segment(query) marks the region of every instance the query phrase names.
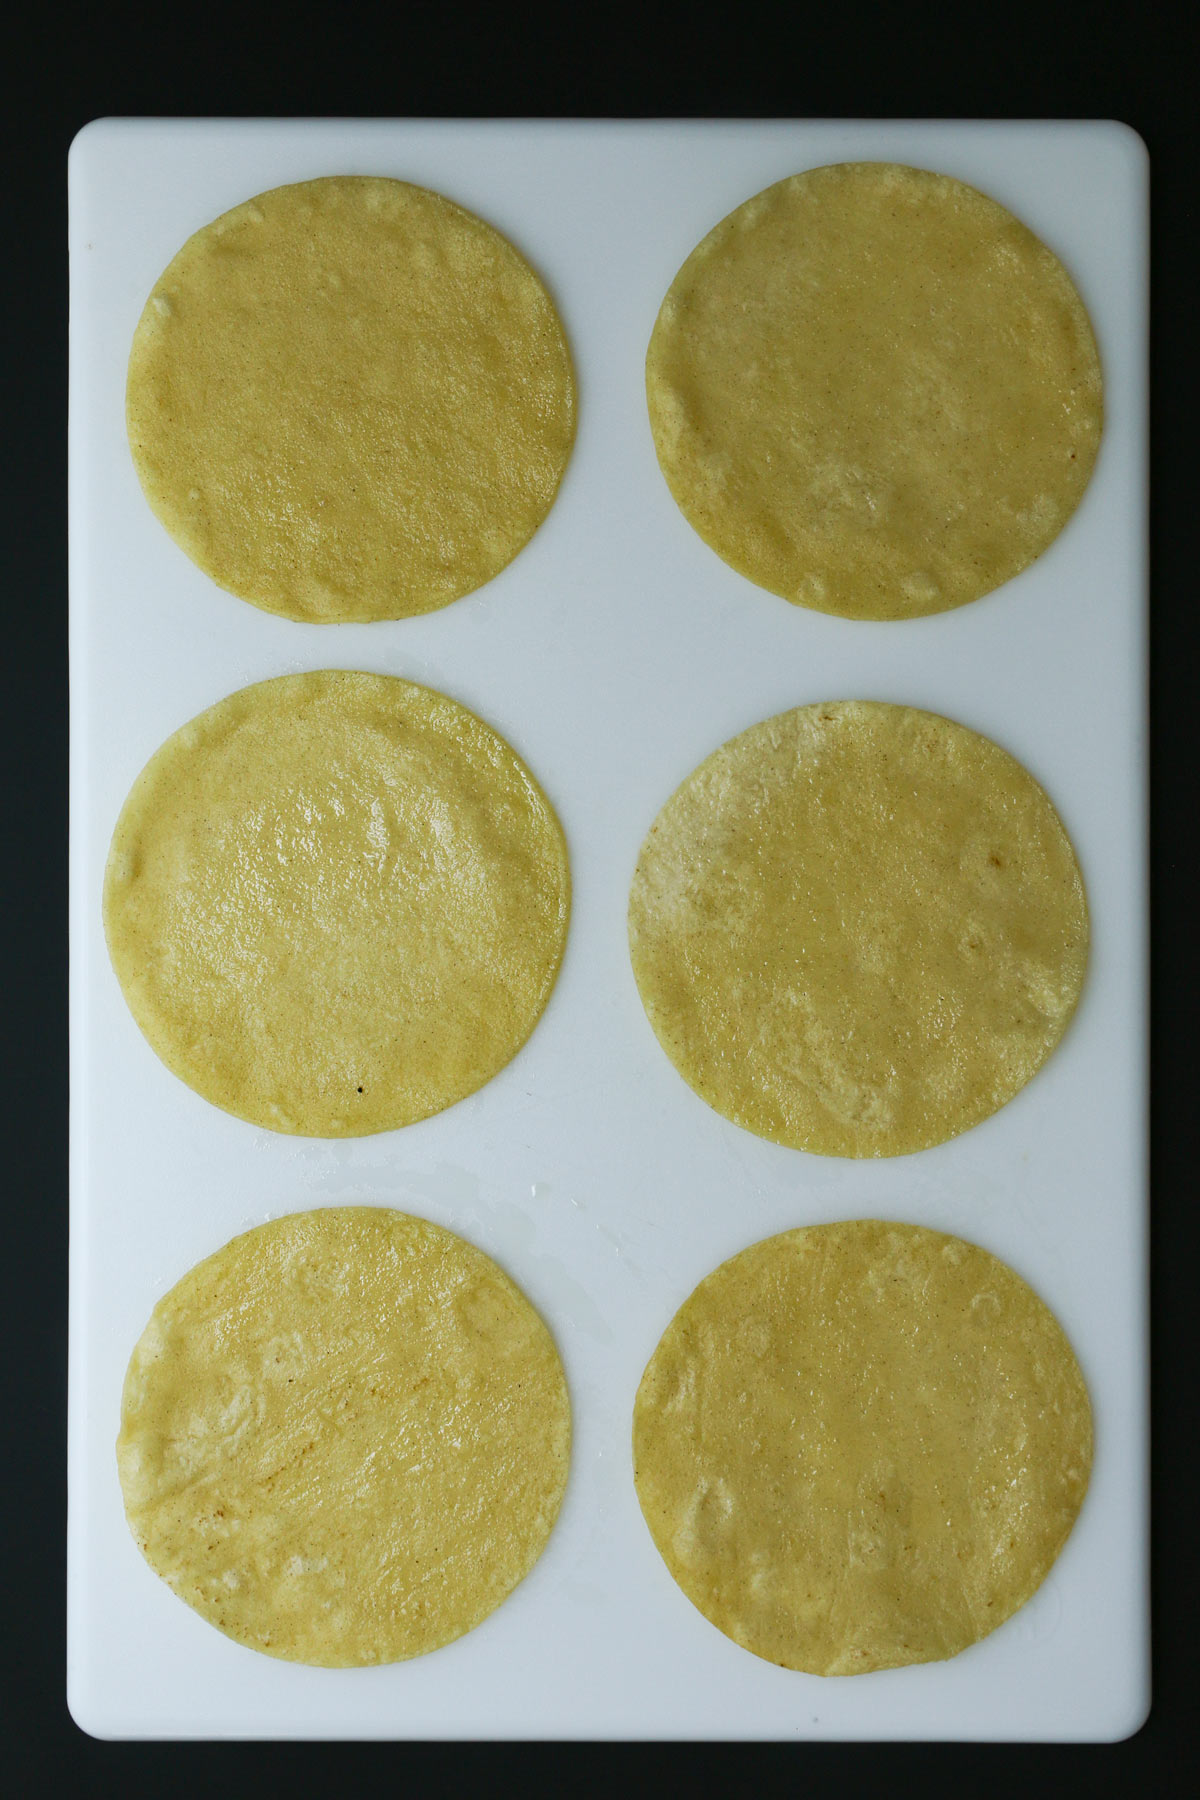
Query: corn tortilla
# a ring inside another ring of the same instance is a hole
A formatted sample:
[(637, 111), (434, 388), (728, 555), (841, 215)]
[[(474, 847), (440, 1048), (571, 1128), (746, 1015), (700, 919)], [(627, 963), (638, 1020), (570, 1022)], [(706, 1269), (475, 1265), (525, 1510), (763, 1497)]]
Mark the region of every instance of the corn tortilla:
[(1047, 548), (1079, 504), (1096, 458), (1102, 423), (1101, 371), (1084, 302), (1058, 258), (1000, 204), (952, 177), (888, 163), (855, 163), (817, 168), (770, 186), (720, 222), (685, 261), (665, 298), (649, 345), (645, 380), (657, 457), (675, 500), (695, 530), (735, 570), (795, 603), (856, 619), (898, 619), (939, 612), (977, 599), (1015, 576)]
[(336, 1668), (389, 1663), (437, 1649), (481, 1622), (529, 1571), (544, 1547), (562, 1501), (569, 1455), (570, 1413), (561, 1362), (546, 1326), (514, 1283), (485, 1254), (441, 1227), (388, 1209), (352, 1206), (291, 1215), (241, 1235), (192, 1270), (158, 1303), (130, 1361), (123, 1394), (118, 1467), (130, 1529), (150, 1565), (194, 1610), (237, 1642), (275, 1657)]
[(742, 1647), (782, 1666), (819, 1675), (847, 1675), (952, 1657), (999, 1626), (1035, 1593), (1061, 1550), (1085, 1497), (1092, 1459), (1092, 1420), (1085, 1383), (1071, 1347), (1048, 1307), (1011, 1268), (975, 1245), (915, 1226), (861, 1221), (797, 1229), (756, 1244), (710, 1273), (677, 1312), (646, 1368), (634, 1406), (633, 1445), (636, 1490), (648, 1526), (673, 1578), (703, 1615)]
[(326, 671), (278, 678), (241, 690), (194, 719), (164, 744), (136, 780), (115, 828), (105, 876), (103, 916), (111, 959), (134, 1018), (166, 1065), (214, 1105), (276, 1131), (323, 1137), (363, 1135), (413, 1123), (474, 1092), (510, 1061), (531, 1033), (549, 998), (563, 953), (571, 895), (565, 842), (551, 806), (521, 759), (488, 725), (449, 697), (391, 676)]
[(753, 1132), (798, 1149), (851, 1157), (902, 1155), (941, 1142), (988, 1118), (1026, 1084), (1060, 1041), (1079, 997), (1087, 961), (1088, 919), (1082, 879), (1071, 843), (1045, 791), (1007, 751), (958, 723), (913, 708), (861, 701), (801, 707), (756, 725), (719, 748), (686, 779), (661, 811), (641, 849), (629, 900), (632, 967), (653, 1030), (678, 1071), (712, 1107)]
[(438, 194), (392, 179), (341, 176), (276, 188), (228, 212), (190, 237), (149, 296), (134, 336), (127, 381), (127, 425), (133, 457), (147, 501), (172, 537), (217, 584), (269, 611), (312, 622), (391, 619), (432, 611), (481, 586), (506, 566), (531, 537), (551, 507), (571, 449), (575, 419), (574, 377), (561, 321), (542, 283), (520, 254), (491, 226)]

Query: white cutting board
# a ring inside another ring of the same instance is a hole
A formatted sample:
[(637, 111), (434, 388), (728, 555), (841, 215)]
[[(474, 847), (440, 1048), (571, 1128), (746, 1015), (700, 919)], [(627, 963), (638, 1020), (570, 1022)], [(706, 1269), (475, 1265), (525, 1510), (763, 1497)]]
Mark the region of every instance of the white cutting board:
[[(1140, 139), (1118, 123), (645, 123), (99, 121), (71, 150), (72, 1169), (68, 1698), (77, 1722), (100, 1736), (1114, 1739), (1136, 1730), (1148, 1708), (1145, 974), (1147, 157)], [(545, 1017), (516, 1061), (471, 1099), (402, 1132), (336, 1143), (276, 1136), (215, 1111), (165, 1070), (133, 1025), (107, 961), (99, 918), (103, 860), (119, 806), (144, 761), (179, 724), (246, 682), (325, 665), (394, 672), (448, 691), (495, 725), (529, 762), (559, 811), (571, 846), (575, 901), (564, 971)], [(956, 1141), (912, 1157), (871, 1163), (818, 1158), (760, 1141), (714, 1113), (682, 1082), (653, 1039), (632, 980), (625, 943), (625, 897), (640, 839), (671, 790), (714, 746), (757, 720), (807, 701), (882, 698), (943, 712), (1000, 741), (1047, 786), (1079, 851), (1094, 917), (1091, 967), (1077, 1020), (1044, 1071), (1002, 1112)], [(284, 1212), (344, 1202), (397, 1205), (460, 1231), (500, 1261), (547, 1317), (566, 1361), (576, 1419), (572, 1474), (560, 1523), (533, 1574), (481, 1628), (428, 1658), (380, 1669), (329, 1672), (266, 1659), (227, 1640), (174, 1597), (141, 1559), (124, 1522), (113, 1451), (124, 1365), (154, 1303), (191, 1265), (240, 1231)], [(991, 1637), (950, 1662), (831, 1681), (785, 1671), (746, 1654), (707, 1623), (673, 1584), (644, 1527), (631, 1482), (630, 1415), (637, 1380), (667, 1321), (701, 1276), (745, 1245), (784, 1228), (859, 1215), (904, 1219), (966, 1236), (1012, 1263), (1057, 1312), (1081, 1359), (1096, 1410), (1095, 1476), (1075, 1533), (1035, 1600)], [(1063, 258), (1091, 310), (1105, 371), (1107, 426), (1093, 482), (1069, 527), (1035, 566), (982, 602), (919, 622), (862, 625), (795, 608), (741, 579), (704, 546), (678, 512), (656, 466), (643, 397), (643, 354), (662, 295), (689, 250), (732, 207), (775, 180), (813, 165), (856, 158), (908, 161), (970, 181), (1011, 208)], [(388, 624), (311, 627), (272, 618), (216, 588), (167, 537), (140, 494), (124, 436), (123, 390), (130, 337), (151, 284), (189, 234), (235, 203), (280, 183), (345, 172), (387, 174), (439, 189), (501, 228), (543, 274), (561, 310), (579, 371), (579, 439), (554, 511), (523, 554), (483, 590), (431, 616)]]

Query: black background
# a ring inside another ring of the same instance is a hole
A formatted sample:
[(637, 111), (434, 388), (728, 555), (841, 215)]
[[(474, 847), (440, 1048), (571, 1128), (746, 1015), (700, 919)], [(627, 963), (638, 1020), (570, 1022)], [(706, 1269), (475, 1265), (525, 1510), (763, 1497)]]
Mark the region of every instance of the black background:
[[(1078, 7), (879, 6), (671, 8), (463, 7), (195, 10), (162, 1), (135, 23), (101, 7), (27, 13), (3, 58), (0, 279), (5, 447), (0, 550), (9, 663), (3, 690), (4, 990), (9, 1003), (0, 1096), (11, 1113), (0, 1258), (6, 1343), (0, 1362), (0, 1586), (5, 1602), (0, 1679), (0, 1788), (18, 1796), (212, 1793), (343, 1794), (393, 1783), (423, 1796), (568, 1781), (579, 1790), (710, 1781), (717, 1792), (812, 1790), (856, 1795), (894, 1784), (965, 1799), (1078, 1784), (1090, 1796), (1196, 1792), (1194, 1709), (1197, 1584), (1195, 1289), (1197, 1285), (1193, 929), (1197, 406), (1194, 381), (1196, 136), (1192, 122), (1194, 47), (1171, 29), (1193, 11), (1149, 4)], [(685, 1746), (156, 1745), (95, 1743), (74, 1726), (65, 1707), (65, 1423), (67, 1188), (66, 901), (66, 153), (75, 132), (92, 118), (108, 115), (735, 117), (1101, 117), (1132, 123), (1151, 151), (1153, 224), (1152, 463), (1153, 1274), (1154, 1704), (1147, 1726), (1120, 1746), (839, 1745)]]

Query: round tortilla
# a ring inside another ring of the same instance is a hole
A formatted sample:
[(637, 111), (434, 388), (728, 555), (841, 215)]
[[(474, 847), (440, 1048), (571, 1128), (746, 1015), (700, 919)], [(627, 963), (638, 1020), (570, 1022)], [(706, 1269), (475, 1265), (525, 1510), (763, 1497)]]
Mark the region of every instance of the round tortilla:
[(433, 1114), (479, 1088), (515, 1056), (548, 1002), (563, 952), (571, 897), (566, 848), (555, 814), (524, 763), (490, 727), (446, 695), (385, 675), (325, 671), (279, 678), (241, 690), (200, 715), (163, 744), (134, 784), (114, 832), (105, 878), (104, 921), (112, 963), (136, 1022), (166, 1065), (216, 1106), (277, 1131), (325, 1138), (389, 1130)]
[(269, 611), (309, 622), (392, 619), (437, 609), (484, 584), (514, 558), (549, 512), (570, 453), (575, 427), (575, 381), (561, 321), (537, 274), (493, 227), (438, 194), (387, 178), (333, 177), (275, 189), (230, 211), (189, 238), (152, 291), (134, 335), (127, 384), (127, 425), (134, 461), (149, 504), (173, 538), (217, 584)]
[(395, 1211), (360, 1206), (291, 1215), (243, 1234), (191, 1270), (157, 1305), (131, 1359), (125, 1381), (117, 1459), (128, 1522), (147, 1561), (181, 1598), (230, 1638), (271, 1656), (334, 1668), (389, 1663), (437, 1649), (480, 1623), (529, 1572), (544, 1547), (560, 1507), (569, 1464), (570, 1412), (563, 1370), (548, 1328), (513, 1282), (481, 1251), (440, 1227)]
[(818, 168), (782, 181), (742, 205), (715, 227), (686, 260), (665, 298), (649, 345), (645, 382), (658, 461), (678, 506), (705, 542), (748, 579), (798, 604), (856, 619), (897, 619), (935, 613), (975, 600), (1014, 576), (1050, 545), (1083, 497), (1097, 453), (1102, 423), (1101, 375), (1094, 335), (1078, 291), (1054, 254), (996, 201), (950, 177), (894, 164), (854, 163)]
[(793, 1230), (746, 1249), (710, 1274), (679, 1309), (649, 1362), (638, 1391), (633, 1426), (635, 1482), (644, 1517), (673, 1578), (703, 1615), (741, 1646), (784, 1667), (821, 1675), (844, 1675), (951, 1657), (1004, 1623), (1041, 1585), (1072, 1528), (1088, 1486), (1093, 1427), (1084, 1379), (1064, 1333), (1044, 1303), (1013, 1270), (976, 1245), (920, 1227), (861, 1221)]
[(1081, 875), (1068, 837), (1045, 791), (1008, 752), (957, 723), (916, 709), (872, 701), (803, 706), (754, 726), (718, 749), (685, 780), (661, 811), (641, 849), (630, 896), (629, 933), (634, 974), (653, 1030), (682, 1077), (716, 1110), (762, 1137), (821, 1154), (860, 1157), (905, 1154), (951, 1138), (996, 1111), (1028, 1081), (1060, 1041), (1077, 1001), (1087, 963), (1088, 917)]

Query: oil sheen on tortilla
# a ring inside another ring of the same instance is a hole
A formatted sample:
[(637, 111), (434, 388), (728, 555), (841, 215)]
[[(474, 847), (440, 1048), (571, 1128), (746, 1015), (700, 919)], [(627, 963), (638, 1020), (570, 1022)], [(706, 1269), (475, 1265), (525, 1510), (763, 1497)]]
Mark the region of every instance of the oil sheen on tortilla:
[(1092, 1413), (1081, 1371), (1063, 1331), (1045, 1304), (1012, 1269), (976, 1245), (916, 1226), (862, 1221), (794, 1230), (752, 1246), (710, 1273), (676, 1314), (649, 1362), (637, 1394), (632, 1433), (636, 1488), (646, 1522), (673, 1578), (704, 1616), (741, 1646), (774, 1663), (818, 1675), (848, 1675), (952, 1657), (1002, 1624), (1037, 1590), (1063, 1546), (1085, 1497), (1092, 1458)]
[(663, 303), (648, 349), (646, 378), (650, 419), (662, 472), (681, 511), (709, 546), (748, 579), (799, 604), (854, 619), (901, 619), (958, 607), (1002, 585), (1043, 552), (1070, 518), (1088, 484), (1102, 431), (1101, 371), (1091, 324), (1076, 288), (1057, 257), (1000, 204), (950, 176), (879, 162), (816, 168), (772, 185), (721, 221), (684, 262)]
[(1081, 989), (1087, 959), (1088, 915), (1081, 875), (1070, 841), (1046, 793), (1023, 766), (995, 743), (948, 719), (908, 707), (860, 701), (804, 706), (758, 724), (719, 748), (685, 780), (663, 808), (642, 846), (629, 901), (629, 935), (634, 974), (653, 1030), (678, 1071), (709, 1104), (740, 1125), (776, 1142), (829, 1155), (859, 1157), (901, 1155), (941, 1142), (987, 1118), (1027, 1083), (1062, 1038)]
[(190, 237), (155, 284), (134, 335), (127, 382), (127, 425), (134, 462), (149, 504), (173, 538), (217, 584), (269, 611), (309, 622), (391, 619), (434, 610), (483, 585), (514, 558), (549, 512), (568, 459), (575, 429), (575, 382), (563, 328), (549, 294), (523, 257), (492, 226), (438, 194), (395, 180), (344, 175), (277, 188), (228, 212)]
[(115, 828), (105, 879), (103, 915), (111, 958), (134, 1019), (166, 1065), (216, 1106), (275, 1131), (322, 1137), (363, 1135), (413, 1123), (474, 1092), (510, 1061), (532, 1032), (550, 996), (563, 953), (571, 896), (565, 843), (552, 807), (521, 759), (490, 726), (444, 694), (386, 675), (326, 671), (282, 677), (241, 690), (192, 720), (161, 747), (136, 781)]
[(387, 1209), (351, 1206), (291, 1215), (245, 1233), (193, 1269), (158, 1303), (128, 1365), (116, 1455), (128, 1520), (140, 1550), (179, 1597), (239, 1644), (276, 1657), (335, 1668), (389, 1663), (439, 1648), (484, 1620), (531, 1569), (546, 1543), (562, 1500), (569, 1458), (570, 1411), (561, 1363), (548, 1329), (515, 1284), (481, 1251), (439, 1226)]

